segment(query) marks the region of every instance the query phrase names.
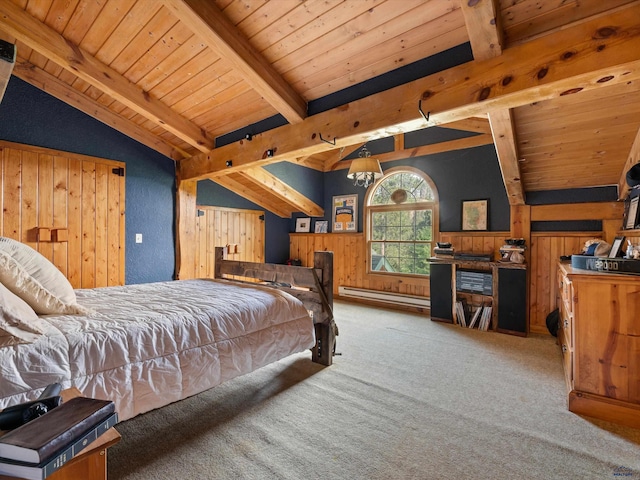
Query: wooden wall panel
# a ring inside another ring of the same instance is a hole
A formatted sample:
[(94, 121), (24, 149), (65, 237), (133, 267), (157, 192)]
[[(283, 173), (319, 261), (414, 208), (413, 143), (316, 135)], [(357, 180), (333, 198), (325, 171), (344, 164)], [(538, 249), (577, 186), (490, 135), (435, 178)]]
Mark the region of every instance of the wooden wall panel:
[[(55, 155), (53, 163), (53, 225), (58, 226), (65, 225), (66, 223), (69, 202), (68, 197), (69, 162), (67, 158), (57, 155)], [(60, 271), (67, 277), (68, 272), (68, 243), (62, 242), (56, 242), (52, 244), (53, 246), (53, 262)]]
[[(21, 232), (19, 232), (23, 242), (36, 249), (37, 241), (36, 231), (25, 229), (25, 225), (39, 225), (39, 218), (37, 206), (38, 201), (39, 169), (39, 164), (37, 155), (32, 152), (16, 152), (16, 158), (19, 157), (21, 162), (20, 177), (15, 180), (20, 183), (16, 186), (20, 191), (20, 199), (15, 211), (14, 215), (21, 211), (19, 222)], [(29, 185), (36, 186), (36, 188), (22, 188)], [(45, 250), (43, 254), (50, 259), (50, 257)]]
[[(47, 154), (36, 154), (33, 152), (25, 152), (23, 156), (23, 166), (26, 167), (26, 161), (27, 157), (32, 157), (37, 163), (37, 168), (29, 167), (23, 169), (23, 176), (32, 173), (37, 176), (37, 189), (29, 188), (30, 181), (23, 177), (23, 186), (24, 192), (34, 196), (33, 201), (23, 202), (23, 211), (31, 211), (36, 214), (37, 220), (35, 224), (39, 227), (52, 228), (53, 226), (53, 155)], [(53, 262), (53, 247), (51, 242), (41, 242), (38, 237), (38, 251), (48, 259)], [(30, 218), (28, 224), (32, 224)]]
[(79, 288), (81, 284), (82, 274), (82, 255), (76, 253), (82, 251), (82, 177), (82, 161), (74, 159), (70, 159), (68, 163), (69, 167), (69, 188), (67, 196), (68, 200), (67, 220), (67, 224), (69, 231), (67, 246), (69, 252), (67, 266), (67, 277), (72, 285)]
[[(48, 149), (0, 141), (0, 185), (3, 210), (0, 222), (0, 235), (16, 239), (36, 249), (53, 263), (67, 277), (74, 288), (87, 288), (124, 284), (125, 274), (124, 242), (125, 238), (124, 204), (125, 196), (125, 177), (113, 172), (114, 168), (123, 168), (125, 163)], [(50, 239), (38, 238), (38, 229), (44, 229), (51, 233), (60, 228), (66, 232), (67, 241), (57, 241), (57, 236)]]
[(96, 259), (95, 268), (95, 281), (96, 285), (107, 285), (108, 281), (108, 249), (107, 230), (108, 224), (107, 220), (108, 210), (108, 167), (97, 163), (96, 167), (95, 178), (96, 191), (95, 208), (96, 233), (95, 242)]
[(82, 257), (81, 272), (81, 288), (94, 288), (96, 285), (95, 269), (96, 265), (96, 217), (96, 210), (95, 206), (96, 200), (95, 169), (95, 165), (87, 162), (83, 162), (82, 171), (82, 228), (83, 232), (81, 256)]
[(195, 277), (200, 278), (214, 278), (215, 255), (214, 248), (218, 246), (230, 246), (228, 258), (235, 260), (263, 263), (265, 259), (264, 248), (264, 211), (205, 206), (197, 206), (202, 215), (197, 217), (195, 238)]
[(602, 238), (602, 234), (597, 232), (532, 232), (531, 252), (529, 304), (530, 328), (532, 333), (549, 334), (546, 325), (546, 316), (557, 307), (558, 297), (557, 285), (558, 263), (560, 256), (580, 253), (586, 241), (597, 238)]
[[(2, 236), (13, 238), (29, 244), (28, 240), (23, 233), (21, 226), (22, 215), (21, 194), (22, 171), (21, 152), (13, 149), (8, 150), (4, 149), (3, 154), (3, 193), (4, 203)], [(33, 246), (33, 241), (30, 245)]]
[(479, 254), (485, 254), (492, 253), (495, 259), (500, 258), (499, 250), (505, 243), (505, 239), (510, 237), (509, 232), (470, 232), (466, 231), (464, 232), (440, 232), (440, 241), (451, 243), (456, 252), (461, 252)]

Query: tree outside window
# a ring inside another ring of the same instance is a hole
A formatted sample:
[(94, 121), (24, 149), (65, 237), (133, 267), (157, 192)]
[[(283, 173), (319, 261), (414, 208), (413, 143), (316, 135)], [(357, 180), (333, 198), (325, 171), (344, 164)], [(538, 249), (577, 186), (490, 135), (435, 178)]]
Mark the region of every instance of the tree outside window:
[(421, 171), (407, 167), (391, 169), (369, 190), (365, 203), (367, 223), (367, 236), (369, 271), (413, 275), (430, 275), (428, 259), (432, 256), (433, 246), (437, 237), (438, 215), (437, 191), (431, 179)]

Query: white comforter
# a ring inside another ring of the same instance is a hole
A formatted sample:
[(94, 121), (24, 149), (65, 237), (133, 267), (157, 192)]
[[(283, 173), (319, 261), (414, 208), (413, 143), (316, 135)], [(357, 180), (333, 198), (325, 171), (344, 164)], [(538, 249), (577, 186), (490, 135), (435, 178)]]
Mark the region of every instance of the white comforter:
[(92, 310), (90, 315), (42, 316), (48, 321), (49, 331), (34, 343), (0, 345), (0, 408), (36, 397), (41, 389), (49, 383), (60, 382), (64, 388), (75, 386), (86, 396), (114, 400), (121, 421), (203, 391), (227, 380), (311, 347), (315, 344), (313, 322), (302, 303), (286, 293), (274, 289), (212, 280), (185, 280), (75, 291), (78, 303)]

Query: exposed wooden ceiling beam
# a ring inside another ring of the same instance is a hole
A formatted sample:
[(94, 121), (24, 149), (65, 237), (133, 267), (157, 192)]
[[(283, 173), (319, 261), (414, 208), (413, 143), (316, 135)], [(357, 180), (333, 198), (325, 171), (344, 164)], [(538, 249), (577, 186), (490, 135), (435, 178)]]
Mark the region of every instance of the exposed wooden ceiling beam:
[(502, 175), (510, 205), (525, 205), (525, 198), (520, 169), (515, 131), (511, 110), (505, 109), (503, 110), (497, 110), (489, 114), (489, 119), (493, 135), (493, 139)]
[(206, 152), (214, 148), (214, 141), (196, 125), (179, 115), (157, 99), (151, 98), (149, 94), (108, 66), (99, 61), (87, 52), (68, 41), (61, 35), (11, 2), (0, 2), (0, 29), (12, 36), (72, 73), (151, 121), (202, 151)]
[(362, 144), (358, 144), (356, 145), (352, 145), (348, 147), (344, 147), (338, 150), (336, 150), (337, 154), (333, 156), (325, 162), (324, 170), (329, 171), (335, 169), (339, 162), (354, 152), (362, 147)]
[(621, 175), (618, 186), (618, 200), (624, 200), (629, 194), (629, 187), (626, 181), (626, 175), (629, 169), (634, 165), (640, 162), (640, 128), (637, 133), (633, 144), (626, 162), (621, 173)]
[(263, 168), (259, 167), (250, 167), (239, 173), (244, 177), (249, 179), (262, 189), (266, 190), (294, 208), (292, 210), (302, 212), (310, 216), (324, 216), (324, 209), (303, 195)]
[(188, 153), (166, 142), (159, 136), (155, 135), (126, 118), (115, 113), (96, 101), (29, 62), (19, 60), (13, 73), (17, 77), (83, 112), (88, 115), (168, 157), (176, 160), (189, 157)]
[(293, 159), (287, 160), (291, 163), (294, 163), (300, 165), (316, 170), (320, 171), (324, 171), (325, 160), (318, 158), (315, 156), (304, 156)]
[(480, 133), (485, 133), (490, 134), (491, 130), (488, 119), (480, 117), (474, 117), (460, 120), (446, 124), (440, 125), (440, 127), (452, 129), (456, 130), (460, 130), (473, 132)]
[(16, 62), (16, 49), (15, 45), (0, 39), (0, 103), (2, 100)]
[(216, 178), (214, 181), (223, 187), (262, 207), (278, 216), (282, 218), (290, 218), (292, 212), (284, 210), (276, 206), (269, 202), (261, 190), (253, 189), (249, 188), (236, 180), (230, 175)]
[(622, 219), (624, 207), (622, 203), (616, 202), (592, 202), (590, 203), (571, 204), (571, 208), (567, 208), (566, 204), (535, 205), (531, 207), (531, 221), (553, 221), (586, 220), (618, 220)]
[[(222, 174), (229, 159), (233, 159), (233, 169), (241, 169), (252, 163), (261, 165), (325, 151), (434, 125), (439, 125), (497, 110), (512, 108), (529, 103), (634, 80), (640, 78), (640, 36), (635, 19), (640, 17), (640, 5), (635, 4), (604, 19), (598, 18), (506, 50), (500, 57), (471, 62), (385, 91), (310, 117), (297, 125), (286, 125), (255, 136), (252, 142), (239, 141), (180, 162), (178, 176), (187, 180)], [(326, 138), (336, 138), (336, 145), (320, 141), (320, 133)], [(417, 108), (420, 99), (423, 112), (430, 112), (426, 122)]]
[[(484, 60), (500, 56), (503, 52), (504, 35), (501, 26), (501, 18), (498, 12), (497, 0), (460, 0), (475, 60)], [(510, 205), (525, 205), (525, 198), (520, 169), (514, 123), (510, 108), (488, 112), (488, 118), (502, 175)]]
[[(404, 143), (404, 134), (394, 135), (394, 152), (398, 152), (398, 154), (393, 153), (389, 154), (395, 159), (406, 158), (410, 156), (422, 155), (438, 153), (466, 148), (472, 146), (485, 145), (491, 143), (490, 139), (485, 136), (479, 137), (469, 141), (465, 139), (423, 146), (418, 149), (409, 149), (405, 150)], [(478, 133), (491, 134), (491, 129), (488, 120), (483, 118), (469, 118), (441, 125), (441, 127)], [(347, 168), (351, 163), (343, 161), (343, 159), (361, 148), (363, 144), (357, 144), (346, 148), (330, 151), (325, 161), (324, 171), (330, 171), (336, 169), (341, 164), (341, 168)], [(376, 155), (376, 159), (382, 156)], [(319, 156), (328, 154), (318, 154)], [(387, 154), (382, 155), (384, 158)]]
[(473, 54), (475, 60), (485, 60), (502, 54), (503, 46), (503, 31), (501, 25), (500, 16), (496, 13), (500, 10), (497, 0), (460, 0), (462, 13), (463, 12)]
[[(372, 155), (382, 163), (404, 159), (464, 149), (493, 144), (493, 137), (488, 134), (483, 134), (470, 137), (421, 146), (412, 148), (396, 150), (387, 153)], [(350, 168), (351, 160), (343, 161), (332, 168), (335, 170)]]
[(271, 65), (249, 42), (242, 34), (224, 15), (211, 0), (164, 0), (165, 5), (170, 8), (181, 21), (225, 60), (233, 64), (242, 74), (243, 79), (264, 98), (291, 123), (300, 123), (307, 115), (307, 103), (281, 76)]

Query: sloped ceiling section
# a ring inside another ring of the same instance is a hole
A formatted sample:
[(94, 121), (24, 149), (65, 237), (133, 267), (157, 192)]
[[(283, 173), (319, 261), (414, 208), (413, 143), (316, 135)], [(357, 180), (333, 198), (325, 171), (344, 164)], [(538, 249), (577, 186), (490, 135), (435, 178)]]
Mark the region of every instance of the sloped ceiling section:
[[(347, 155), (368, 141), (393, 135), (395, 149), (380, 158), (384, 161), (494, 142), (510, 202), (515, 205), (526, 203), (526, 191), (617, 185), (627, 167), (637, 161), (640, 118), (638, 78), (640, 46), (636, 19), (640, 17), (640, 0), (571, 0), (560, 2), (493, 0), (276, 0), (103, 0), (99, 1), (3, 0), (0, 4), (0, 38), (18, 47), (13, 74), (178, 162), (180, 180), (209, 178), (284, 218), (295, 212), (321, 215), (321, 208), (261, 168), (271, 163), (288, 161), (323, 171), (348, 168)], [(469, 42), (474, 60), (308, 117), (308, 103), (412, 65)], [(437, 124), (479, 134), (456, 141), (405, 150), (402, 134)], [(280, 114), (288, 124), (215, 149), (216, 138)]]

